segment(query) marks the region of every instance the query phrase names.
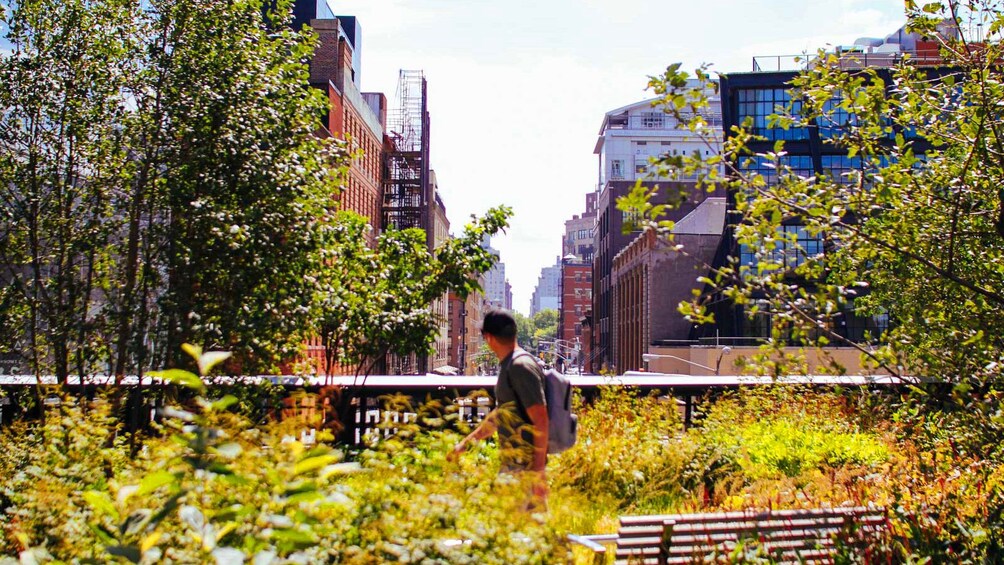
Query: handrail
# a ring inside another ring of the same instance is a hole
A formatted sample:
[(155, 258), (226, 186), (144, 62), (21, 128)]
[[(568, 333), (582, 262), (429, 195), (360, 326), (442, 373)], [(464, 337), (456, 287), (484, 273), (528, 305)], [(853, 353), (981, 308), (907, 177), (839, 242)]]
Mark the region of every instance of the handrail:
[[(890, 67), (904, 61), (927, 65), (943, 63), (944, 59), (937, 50), (912, 50), (908, 51), (883, 52), (873, 53), (849, 51), (841, 53), (827, 53), (827, 55), (836, 55), (841, 68), (886, 67)], [(752, 72), (775, 72), (807, 69), (819, 60), (815, 53), (804, 53), (800, 54), (761, 55), (754, 56)]]

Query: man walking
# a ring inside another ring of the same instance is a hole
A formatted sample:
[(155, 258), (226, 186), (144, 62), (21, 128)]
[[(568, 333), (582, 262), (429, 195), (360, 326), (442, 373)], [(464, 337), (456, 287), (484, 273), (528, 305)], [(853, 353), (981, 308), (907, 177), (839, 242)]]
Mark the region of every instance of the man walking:
[(532, 356), (519, 347), (516, 339), (517, 327), (514, 317), (505, 310), (493, 309), (485, 313), (481, 330), (484, 341), (501, 362), (495, 390), (496, 407), (477, 428), (457, 444), (450, 455), (452, 460), (465, 450), (472, 441), (487, 438), (497, 431), (501, 466), (500, 472), (515, 475), (527, 472), (533, 473), (532, 479), (533, 506), (543, 505), (546, 500), (547, 490), (545, 471), (547, 456), (549, 420), (545, 399), (543, 371)]

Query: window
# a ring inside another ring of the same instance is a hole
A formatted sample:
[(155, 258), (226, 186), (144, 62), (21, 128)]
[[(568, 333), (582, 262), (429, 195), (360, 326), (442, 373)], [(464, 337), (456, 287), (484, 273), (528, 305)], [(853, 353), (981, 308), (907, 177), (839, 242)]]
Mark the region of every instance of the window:
[(657, 112), (646, 112), (642, 114), (642, 128), (662, 128), (664, 124), (664, 114)]
[[(759, 174), (763, 176), (768, 185), (776, 184), (778, 180), (778, 172), (773, 161), (758, 156), (756, 157), (740, 158), (739, 169), (752, 173)], [(778, 163), (781, 167), (786, 167), (790, 169), (790, 173), (803, 177), (808, 177), (814, 175), (814, 170), (811, 156), (781, 156)]]
[(635, 174), (644, 174), (648, 171), (649, 167), (649, 157), (646, 155), (636, 155), (634, 159), (635, 169)]
[(615, 179), (623, 178), (623, 160), (612, 160), (611, 163), (611, 177)]
[(860, 169), (861, 163), (860, 157), (849, 157), (845, 155), (823, 155), (821, 158), (822, 172), (836, 181), (844, 184), (851, 183), (853, 179), (849, 172)]
[(889, 316), (887, 312), (883, 311), (870, 315), (855, 307), (852, 300), (850, 307), (843, 312), (844, 319), (843, 326), (845, 337), (854, 343), (874, 343), (881, 340), (884, 334), (889, 328)]
[(769, 251), (769, 257), (766, 250), (760, 250), (744, 244), (740, 246), (740, 264), (755, 269), (758, 261), (757, 253), (760, 251), (760, 259), (770, 261), (779, 265), (782, 270), (793, 269), (809, 260), (820, 257), (824, 253), (822, 237), (818, 235), (810, 235), (804, 226), (798, 225), (785, 225), (780, 227), (774, 250)]
[[(757, 300), (753, 305), (757, 309), (756, 313), (749, 316), (745, 316), (743, 322), (743, 335), (746, 337), (763, 338), (771, 338), (772, 323), (769, 302), (765, 300)], [(752, 312), (753, 308), (748, 311)]]
[(634, 143), (639, 146), (645, 146), (647, 145), (647, 141), (635, 141)]
[(764, 137), (771, 141), (784, 140), (803, 140), (808, 139), (808, 128), (794, 125), (786, 129), (768, 127), (770, 123), (769, 116), (789, 112), (793, 115), (798, 116), (801, 110), (801, 101), (792, 99), (790, 90), (782, 88), (769, 88), (765, 89), (741, 89), (737, 91), (738, 105), (738, 115), (740, 124), (748, 118), (752, 119), (751, 133)]

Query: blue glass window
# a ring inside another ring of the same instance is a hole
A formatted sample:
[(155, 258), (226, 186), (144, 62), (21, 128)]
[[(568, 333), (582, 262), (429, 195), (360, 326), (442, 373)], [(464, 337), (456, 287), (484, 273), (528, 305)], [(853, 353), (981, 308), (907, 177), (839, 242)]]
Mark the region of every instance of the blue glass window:
[[(803, 225), (785, 225), (778, 228), (778, 236), (774, 249), (770, 251), (770, 255), (762, 258), (780, 265), (782, 270), (788, 270), (793, 269), (809, 260), (819, 259), (824, 252), (822, 236), (818, 235), (811, 235)], [(757, 249), (744, 244), (741, 244), (739, 252), (740, 265), (755, 269), (757, 264)]]
[[(769, 186), (778, 182), (778, 172), (773, 161), (761, 156), (740, 158), (739, 166), (741, 170), (762, 175)], [(809, 177), (813, 175), (814, 171), (811, 156), (799, 155), (786, 155), (780, 157), (779, 162), (782, 167), (789, 167), (792, 174), (803, 177)]]
[(767, 88), (765, 89), (741, 89), (737, 90), (738, 106), (738, 115), (740, 124), (748, 118), (752, 119), (751, 133), (765, 138), (772, 141), (783, 140), (787, 141), (808, 139), (808, 128), (792, 126), (786, 130), (778, 127), (769, 127), (769, 116), (789, 112), (796, 117), (800, 113), (802, 104), (800, 100), (792, 100), (790, 91), (782, 88)]

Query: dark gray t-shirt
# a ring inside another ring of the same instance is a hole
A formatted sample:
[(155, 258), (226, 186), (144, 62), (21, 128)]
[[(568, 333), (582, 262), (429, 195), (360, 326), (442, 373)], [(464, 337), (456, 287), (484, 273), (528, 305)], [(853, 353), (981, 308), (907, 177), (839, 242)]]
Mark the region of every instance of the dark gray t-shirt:
[(500, 370), (495, 390), (495, 396), (498, 408), (498, 429), (500, 458), (503, 471), (508, 472), (529, 469), (533, 463), (533, 426), (525, 409), (545, 402), (543, 371), (533, 358), (520, 349), (516, 350), (500, 362)]

